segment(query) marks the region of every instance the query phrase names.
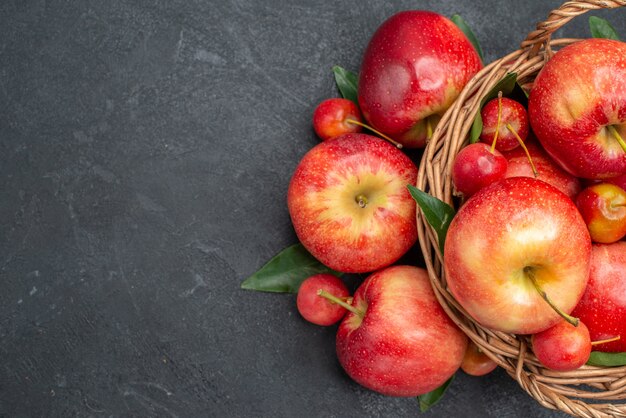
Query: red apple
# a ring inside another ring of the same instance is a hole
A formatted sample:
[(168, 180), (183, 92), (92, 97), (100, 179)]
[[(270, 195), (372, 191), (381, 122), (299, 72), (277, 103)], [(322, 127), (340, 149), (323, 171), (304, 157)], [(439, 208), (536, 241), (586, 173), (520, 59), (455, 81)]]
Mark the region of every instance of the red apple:
[(525, 143), (531, 159), (529, 159), (522, 146), (503, 153), (508, 163), (505, 177), (515, 177), (519, 176), (530, 177), (535, 177), (531, 162), (531, 160), (537, 172), (536, 178), (552, 185), (567, 195), (573, 200), (582, 188), (581, 183), (579, 179), (565, 171), (558, 165), (551, 158), (536, 141), (529, 138)]
[(533, 334), (554, 325), (561, 317), (541, 295), (547, 296), (555, 307), (567, 314), (574, 308), (584, 291), (588, 276), (591, 241), (585, 223), (572, 200), (552, 186), (542, 181), (525, 177), (514, 177), (499, 181), (479, 191), (460, 208), (449, 226), (444, 249), (445, 276), (450, 291), (466, 311), (483, 326), (500, 331), (518, 334)]
[(582, 298), (572, 313), (585, 323), (589, 329), (592, 341), (597, 341), (609, 339), (619, 336), (620, 340), (594, 346), (594, 350), (606, 352), (626, 352), (626, 242), (621, 241), (611, 244), (594, 244), (591, 257), (591, 267), (589, 275), (589, 282)]
[(461, 366), (461, 369), (467, 374), (473, 376), (483, 376), (493, 371), (497, 367), (497, 363), (483, 352), (474, 342), (470, 340), (467, 347)]
[(626, 236), (626, 191), (620, 187), (610, 183), (599, 183), (590, 186), (582, 190), (576, 197), (575, 202), (585, 221), (588, 227), (592, 241), (599, 243), (611, 243), (619, 240)]
[(361, 110), (366, 121), (375, 128), (409, 148), (423, 147), (429, 134), (445, 111), (449, 108), (471, 77), (483, 67), (478, 54), (462, 31), (448, 18), (429, 11), (402, 11), (392, 16), (382, 23), (370, 40), (363, 57), (358, 84), (358, 99)]
[(626, 174), (620, 176), (606, 179), (605, 181), (609, 183), (614, 184), (620, 187), (625, 190), (626, 190)]
[(370, 272), (392, 264), (408, 251), (417, 240), (416, 215), (416, 205), (407, 188), (407, 184), (414, 184), (417, 177), (417, 169), (414, 163), (399, 149), (382, 139), (365, 134), (347, 134), (316, 145), (300, 161), (290, 182), (287, 198), (288, 208), (295, 231), (300, 241), (311, 254), (324, 264), (335, 270), (345, 272)]
[(322, 295), (322, 292), (340, 300), (346, 301), (350, 295), (348, 289), (340, 278), (331, 274), (322, 273), (311, 276), (304, 280), (299, 287), (296, 300), (297, 309), (304, 319), (310, 322), (318, 325), (327, 326), (332, 325), (339, 321), (345, 315), (346, 310), (343, 306), (328, 299)]
[(524, 106), (520, 103), (512, 99), (503, 96), (501, 99), (497, 98), (491, 100), (485, 104), (481, 111), (481, 116), (483, 123), (483, 128), (480, 135), (480, 140), (488, 145), (492, 145), (497, 129), (498, 133), (495, 148), (502, 152), (511, 150), (517, 148), (520, 144), (515, 134), (524, 142), (529, 135), (529, 124), (527, 112)]
[(360, 384), (374, 391), (391, 396), (413, 397), (429, 392), (440, 386), (454, 374), (461, 364), (467, 344), (467, 338), (445, 313), (432, 290), (426, 270), (412, 266), (392, 266), (370, 275), (355, 292), (353, 302), (354, 312), (349, 312), (340, 324), (336, 340), (337, 354), (340, 363), (350, 377)]
[(531, 336), (531, 342), (533, 351), (539, 361), (547, 368), (558, 371), (571, 371), (579, 368), (588, 361), (592, 348), (589, 330), (583, 322), (579, 322), (576, 327), (565, 321), (559, 321), (553, 326)]
[(362, 123), (360, 112), (357, 106), (353, 101), (342, 98), (331, 98), (323, 101), (315, 108), (313, 115), (313, 126), (316, 133), (323, 141), (344, 134), (360, 132), (362, 128), (359, 124), (351, 123), (347, 120), (351, 120)]
[(530, 94), (528, 110), (532, 129), (548, 153), (566, 170), (577, 177), (593, 179), (602, 179), (626, 174), (626, 78), (626, 43), (614, 40), (593, 38), (580, 41), (562, 48), (546, 63), (537, 76)]
[(455, 158), (452, 169), (452, 179), (456, 193), (464, 196), (467, 198), (471, 196), (479, 190), (503, 178), (507, 169), (507, 162), (504, 156), (497, 149), (491, 150), (490, 146), (480, 142), (465, 146), (461, 149)]

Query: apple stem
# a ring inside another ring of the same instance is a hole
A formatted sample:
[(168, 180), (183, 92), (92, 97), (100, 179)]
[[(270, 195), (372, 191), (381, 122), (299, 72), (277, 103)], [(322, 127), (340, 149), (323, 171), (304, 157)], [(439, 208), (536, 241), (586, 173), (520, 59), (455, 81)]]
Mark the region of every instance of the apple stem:
[(368, 201), (367, 197), (362, 194), (359, 194), (355, 199), (355, 200), (360, 208), (365, 208), (367, 205)]
[(426, 136), (427, 140), (429, 140), (431, 139), (433, 135), (433, 131), (432, 124), (430, 118), (431, 117), (427, 117), (425, 121), (426, 127)]
[(608, 343), (620, 340), (621, 337), (618, 334), (618, 336), (607, 339), (596, 341), (591, 342), (592, 347), (593, 346), (601, 344)]
[(400, 149), (403, 148), (403, 145), (389, 137), (381, 132), (366, 124), (356, 120), (348, 118), (347, 120), (346, 118), (346, 123), (351, 123), (360, 126), (373, 132), (385, 139)]
[(623, 150), (626, 152), (626, 143), (617, 130), (613, 125), (608, 125), (607, 127), (609, 131), (617, 141)]
[(492, 144), (491, 147), (491, 153), (493, 154), (495, 150), (496, 144), (498, 137), (501, 123), (502, 107), (502, 91), (498, 91), (498, 110), (496, 128), (493, 138)]
[(515, 130), (510, 124), (511, 123), (506, 123), (506, 127), (515, 137), (524, 151), (530, 164), (535, 178), (538, 177), (538, 172), (533, 162), (529, 152), (524, 142), (519, 135)]
[(358, 309), (352, 305), (328, 292), (322, 289), (317, 290), (317, 295), (325, 298), (331, 302), (341, 306), (349, 311), (362, 318), (364, 317), (364, 312)]
[(579, 319), (572, 316), (564, 312), (557, 306), (554, 303), (544, 290), (541, 287), (537, 281), (532, 267), (525, 267), (524, 272), (530, 279), (535, 288), (540, 295), (550, 306), (553, 310), (569, 323), (574, 326), (578, 326)]

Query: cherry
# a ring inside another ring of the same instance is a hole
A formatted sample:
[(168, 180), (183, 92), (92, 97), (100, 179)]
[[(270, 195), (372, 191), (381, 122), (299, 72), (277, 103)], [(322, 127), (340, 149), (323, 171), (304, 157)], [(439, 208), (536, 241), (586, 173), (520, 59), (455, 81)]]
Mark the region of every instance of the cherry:
[(495, 148), (502, 152), (511, 150), (519, 146), (521, 142), (525, 141), (529, 133), (529, 121), (527, 112), (523, 105), (516, 101), (502, 96), (500, 91), (498, 98), (492, 99), (482, 108), (481, 113), (483, 124), (483, 128), (480, 137), (481, 141), (491, 145), (495, 140)]
[[(331, 98), (323, 101), (315, 108), (313, 115), (313, 127), (317, 135), (324, 141), (343, 134), (361, 132), (362, 128), (362, 120), (359, 109), (353, 101), (342, 98)], [(350, 123), (354, 121), (359, 123)]]
[(317, 274), (307, 278), (302, 282), (298, 291), (296, 303), (298, 310), (304, 319), (315, 324), (325, 326), (333, 325), (341, 319), (347, 311), (342, 305), (350, 298), (350, 294), (347, 288), (341, 279), (331, 274)]
[(460, 368), (467, 374), (473, 376), (483, 376), (493, 371), (497, 367), (497, 363), (488, 356), (482, 351), (481, 352), (480, 347), (470, 340), (468, 345)]
[(599, 183), (587, 187), (580, 192), (575, 198), (575, 202), (589, 230), (591, 238), (594, 242), (608, 244), (621, 240), (626, 234), (626, 191), (617, 185), (610, 183)]
[(503, 178), (507, 169), (507, 161), (503, 154), (489, 146), (481, 142), (477, 142), (466, 146), (458, 153), (453, 164), (452, 171), (452, 179), (456, 192), (461, 194), (468, 198), (479, 190)]
[(577, 327), (565, 321), (559, 321), (557, 324), (541, 332), (535, 334), (531, 336), (531, 342), (534, 353), (539, 361), (547, 368), (558, 371), (568, 371), (577, 369), (586, 363), (590, 356), (592, 345), (589, 331), (586, 325), (579, 321)]

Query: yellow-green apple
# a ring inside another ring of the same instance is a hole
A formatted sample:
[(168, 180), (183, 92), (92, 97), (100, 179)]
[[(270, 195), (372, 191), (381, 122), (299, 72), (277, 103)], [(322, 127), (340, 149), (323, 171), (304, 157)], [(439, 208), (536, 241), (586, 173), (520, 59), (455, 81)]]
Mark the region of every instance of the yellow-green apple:
[(525, 144), (530, 156), (530, 160), (523, 148), (519, 147), (502, 153), (508, 162), (506, 174), (503, 177), (515, 177), (519, 176), (530, 177), (535, 177), (535, 173), (533, 169), (533, 164), (537, 174), (536, 178), (552, 185), (567, 195), (573, 200), (580, 191), (582, 187), (579, 179), (565, 171), (557, 164), (552, 159), (535, 140), (529, 137)]
[(592, 179), (602, 179), (626, 174), (626, 78), (626, 43), (614, 40), (593, 38), (579, 41), (562, 48), (546, 63), (537, 76), (530, 94), (528, 108), (531, 127), (546, 150), (565, 170), (578, 177)]
[(626, 241), (619, 241), (611, 244), (594, 244), (591, 257), (591, 267), (589, 275), (589, 282), (582, 298), (572, 313), (585, 323), (589, 330), (593, 342), (620, 337), (618, 341), (595, 345), (594, 350), (609, 352), (626, 352)]
[(301, 159), (290, 181), (287, 197), (288, 208), (295, 231), (300, 241), (307, 250), (322, 263), (336, 271), (356, 273), (373, 271), (392, 264), (408, 251), (417, 239), (416, 216), (416, 205), (407, 188), (407, 184), (415, 184), (418, 169), (408, 156), (385, 140), (366, 134), (346, 134), (320, 143), (314, 147)]
[(482, 142), (477, 142), (463, 147), (456, 156), (452, 168), (451, 176), (454, 187), (456, 193), (468, 198), (481, 189), (503, 178), (507, 170), (507, 161), (501, 152)]
[(461, 306), (479, 323), (494, 330), (518, 334), (532, 334), (546, 329), (560, 320), (560, 314), (573, 321), (568, 315), (582, 296), (588, 278), (591, 242), (587, 228), (573, 201), (548, 183), (528, 177), (513, 177), (501, 180), (479, 191), (460, 208), (450, 224), (444, 247), (444, 260), (445, 276), (449, 289)]
[(350, 377), (360, 384), (374, 391), (391, 396), (416, 396), (432, 391), (448, 380), (458, 369), (462, 361), (467, 343), (467, 337), (449, 318), (439, 303), (432, 289), (426, 270), (414, 266), (400, 265), (386, 268), (371, 274), (356, 290), (352, 304), (354, 312), (348, 312), (340, 324), (336, 339), (336, 346), (339, 362)]
[(469, 40), (453, 22), (444, 16), (428, 11), (411, 10), (400, 12), (390, 17), (379, 26), (366, 47), (361, 66), (358, 83), (358, 101), (364, 117), (370, 125), (409, 148), (423, 147), (442, 114), (448, 109), (472, 76), (482, 68), (481, 59)]
[(495, 149), (502, 152), (511, 150), (519, 147), (520, 141), (525, 141), (529, 133), (529, 126), (528, 115), (525, 107), (518, 101), (505, 97), (499, 97), (491, 100), (485, 104), (481, 111), (481, 116), (483, 124), (483, 128), (480, 135), (480, 140), (484, 143), (491, 145), (495, 139)]
[(575, 198), (575, 202), (585, 221), (588, 227), (592, 241), (606, 244), (618, 241), (626, 235), (626, 191), (617, 185), (605, 182), (595, 184), (591, 185), (582, 190)]
[(539, 361), (546, 367), (553, 370), (562, 371), (571, 371), (579, 368), (588, 361), (592, 348), (591, 340), (589, 331), (586, 325), (580, 321), (576, 327), (565, 321), (560, 321), (551, 327), (545, 330), (531, 336), (531, 343), (533, 351)]

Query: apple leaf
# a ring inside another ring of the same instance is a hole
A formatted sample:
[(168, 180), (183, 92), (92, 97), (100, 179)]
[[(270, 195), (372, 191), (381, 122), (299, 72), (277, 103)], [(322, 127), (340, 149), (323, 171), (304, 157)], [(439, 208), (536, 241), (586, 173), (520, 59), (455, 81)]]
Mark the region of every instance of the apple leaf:
[(588, 365), (609, 367), (622, 366), (626, 365), (626, 353), (611, 353), (595, 351), (592, 351), (589, 359), (587, 362)]
[(477, 38), (465, 20), (460, 16), (461, 15), (456, 14), (451, 17), (451, 19), (453, 22), (465, 35), (472, 44), (473, 45), (481, 60), (483, 60), (483, 52)]
[(454, 378), (454, 375), (446, 381), (446, 382), (436, 389), (432, 391), (422, 395), (418, 396), (418, 399), (421, 412), (425, 412), (434, 405), (441, 399)]
[(427, 221), (433, 227), (437, 234), (440, 250), (443, 253), (445, 239), (449, 225), (455, 215), (455, 211), (453, 207), (437, 198), (426, 193), (416, 187), (408, 185), (409, 192), (422, 210)]
[[(503, 96), (508, 96), (515, 92), (516, 92), (518, 97), (520, 91), (524, 93), (524, 97), (527, 99), (523, 89), (517, 83), (517, 73), (508, 73), (482, 98), (479, 110), (476, 115), (470, 131), (470, 143), (478, 142), (481, 131), (482, 133), (483, 124), (480, 110), (488, 101), (497, 97), (499, 92), (502, 91)], [(519, 100), (524, 101), (523, 97), (522, 99), (515, 98)]]
[(258, 271), (248, 278), (241, 284), (241, 288), (251, 290), (268, 292), (289, 293), (297, 293), (300, 285), (305, 279), (312, 275), (322, 273), (328, 273), (341, 276), (342, 274), (327, 267), (320, 262), (307, 251), (302, 244), (298, 243), (283, 250), (269, 261)]
[(354, 73), (347, 70), (337, 65), (336, 64), (333, 68), (334, 75), (337, 86), (343, 98), (348, 99), (352, 101), (358, 105), (358, 97), (357, 93), (358, 81), (358, 76)]
[(603, 38), (615, 40), (620, 40), (620, 39), (617, 33), (610, 23), (606, 20), (595, 16), (589, 16), (589, 25), (591, 33), (594, 38)]

